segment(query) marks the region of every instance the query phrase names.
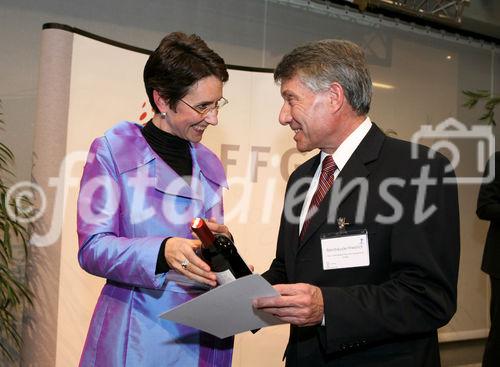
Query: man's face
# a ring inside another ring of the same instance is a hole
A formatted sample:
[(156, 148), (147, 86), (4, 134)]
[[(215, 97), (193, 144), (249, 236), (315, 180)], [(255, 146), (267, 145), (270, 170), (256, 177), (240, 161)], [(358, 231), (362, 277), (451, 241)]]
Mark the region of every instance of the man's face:
[(329, 91), (314, 93), (302, 82), (298, 76), (294, 77), (281, 83), (281, 92), (284, 102), (279, 115), (279, 122), (283, 125), (289, 125), (294, 132), (294, 139), (298, 150), (302, 152), (310, 151), (316, 148), (323, 149), (326, 151), (330, 150), (333, 142), (335, 142), (335, 125), (333, 117), (334, 111), (332, 104), (332, 97)]

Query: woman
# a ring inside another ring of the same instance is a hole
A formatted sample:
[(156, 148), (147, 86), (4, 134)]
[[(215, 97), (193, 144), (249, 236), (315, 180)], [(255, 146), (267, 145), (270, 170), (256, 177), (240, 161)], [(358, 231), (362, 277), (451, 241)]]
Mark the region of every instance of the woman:
[[(107, 279), (96, 306), (79, 366), (230, 366), (233, 338), (222, 340), (197, 330), (158, 318), (160, 313), (192, 298), (216, 284), (214, 272), (195, 253), (201, 243), (191, 235), (190, 222), (194, 217), (214, 218), (218, 223), (222, 223), (222, 187), (228, 187), (221, 162), (211, 151), (199, 143), (206, 127), (218, 124), (217, 111), (227, 102), (222, 95), (222, 87), (228, 76), (223, 59), (208, 47), (198, 36), (173, 33), (166, 36), (147, 61), (144, 71), (144, 80), (147, 93), (155, 115), (144, 127), (128, 122), (119, 123), (93, 142), (83, 174), (78, 202), (79, 264), (87, 272)], [(227, 228), (214, 222), (210, 224), (212, 230), (228, 234)]]

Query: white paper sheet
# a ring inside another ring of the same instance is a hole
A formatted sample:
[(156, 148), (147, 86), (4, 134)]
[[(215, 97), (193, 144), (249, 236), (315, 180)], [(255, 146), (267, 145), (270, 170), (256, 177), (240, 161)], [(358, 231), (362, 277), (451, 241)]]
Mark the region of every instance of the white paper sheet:
[(267, 313), (252, 308), (252, 300), (261, 297), (268, 297), (280, 295), (264, 278), (257, 274), (252, 274), (213, 289), (189, 301), (161, 314), (160, 317), (205, 331), (220, 338), (224, 338), (241, 332), (284, 323), (277, 318)]

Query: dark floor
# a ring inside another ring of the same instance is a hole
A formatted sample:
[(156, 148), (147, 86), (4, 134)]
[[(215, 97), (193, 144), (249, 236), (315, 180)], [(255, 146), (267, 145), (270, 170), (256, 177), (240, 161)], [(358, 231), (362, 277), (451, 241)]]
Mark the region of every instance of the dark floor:
[(480, 367), (484, 348), (485, 339), (479, 339), (477, 340), (471, 340), (441, 343), (440, 347), (442, 367), (460, 367), (458, 366), (467, 367)]

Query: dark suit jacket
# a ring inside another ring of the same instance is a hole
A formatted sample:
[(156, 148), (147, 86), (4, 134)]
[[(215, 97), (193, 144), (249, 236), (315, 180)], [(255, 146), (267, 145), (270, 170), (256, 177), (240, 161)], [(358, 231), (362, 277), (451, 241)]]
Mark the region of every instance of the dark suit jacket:
[[(446, 324), (455, 312), (459, 256), (459, 216), (456, 184), (443, 184), (444, 177), (454, 180), (453, 172), (444, 173), (448, 162), (440, 153), (430, 160), (427, 147), (418, 146), (418, 158), (412, 160), (410, 143), (388, 137), (374, 124), (338, 176), (331, 191), (337, 194), (327, 196), (309, 225), (303, 240), (299, 242), (298, 223), (303, 200), (293, 200), (294, 193), (305, 193), (320, 161), (319, 154), (295, 169), (288, 182), (283, 212), (280, 225), (276, 256), (270, 268), (263, 276), (272, 283), (309, 283), (321, 288), (324, 300), (325, 326), (292, 327), (286, 352), (287, 366), (405, 366), (438, 366), (440, 362), (436, 329)], [(343, 216), (351, 224), (347, 230), (368, 229), (370, 266), (330, 270), (323, 271), (320, 235), (338, 231), (336, 219)], [(423, 192), (422, 185), (417, 184), (422, 172), (435, 181)], [(402, 215), (394, 223), (384, 224), (384, 219), (398, 213)], [(420, 209), (429, 216), (423, 221), (414, 213)], [(356, 180), (360, 182), (346, 195), (344, 190)], [(305, 177), (309, 183), (300, 186)], [(383, 182), (389, 184), (384, 190)]]
[[(500, 278), (500, 174), (498, 174), (500, 167), (500, 152), (495, 152), (494, 167), (495, 171), (494, 178), (492, 182), (482, 184), (479, 192), (476, 212), (479, 218), (490, 221), (490, 225), (486, 239), (482, 262), (482, 270), (495, 278)], [(485, 169), (485, 177), (489, 176), (491, 159)]]

